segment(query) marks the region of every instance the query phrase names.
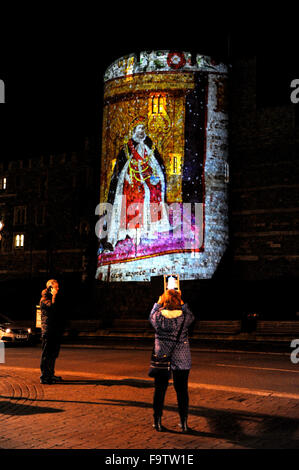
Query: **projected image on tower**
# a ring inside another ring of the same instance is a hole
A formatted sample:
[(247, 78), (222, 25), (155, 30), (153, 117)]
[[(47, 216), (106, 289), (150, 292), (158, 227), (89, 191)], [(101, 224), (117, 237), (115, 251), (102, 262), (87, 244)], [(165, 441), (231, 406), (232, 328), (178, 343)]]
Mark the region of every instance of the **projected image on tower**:
[[(106, 236), (101, 240), (103, 250), (99, 258), (100, 263), (119, 262), (144, 257), (191, 249), (191, 241), (197, 251), (203, 246), (195, 246), (196, 234), (198, 243), (202, 235), (196, 233), (195, 212), (191, 205), (181, 203), (203, 202), (204, 129), (205, 112), (204, 103), (200, 106), (194, 95), (194, 90), (182, 96), (176, 96), (169, 93), (154, 93), (115, 103), (110, 108), (106, 130), (109, 144), (109, 153), (106, 158), (105, 186), (108, 188), (106, 201), (113, 207)], [(130, 120), (133, 113), (138, 110), (140, 115)], [(192, 139), (192, 132), (195, 127), (197, 134), (196, 139)], [(203, 95), (205, 89), (204, 84), (200, 84)], [(200, 139), (198, 135), (199, 127), (201, 131)], [(184, 229), (184, 220), (188, 230)]]
[[(176, 265), (176, 273), (183, 260), (177, 256), (205, 252), (205, 171), (207, 141), (208, 83), (208, 74), (200, 69), (184, 71), (188, 64), (183, 53), (173, 57), (169, 52), (159, 56), (166, 69), (157, 71), (155, 62), (153, 72), (139, 64), (136, 74), (136, 56), (124, 58), (110, 68), (111, 76), (106, 80), (104, 98), (100, 198), (97, 231), (99, 241), (97, 278), (106, 280), (113, 267), (115, 280), (132, 280), (140, 278), (143, 269), (148, 270), (151, 259), (150, 275), (161, 274), (162, 267), (168, 270)], [(193, 276), (186, 262), (187, 276)]]

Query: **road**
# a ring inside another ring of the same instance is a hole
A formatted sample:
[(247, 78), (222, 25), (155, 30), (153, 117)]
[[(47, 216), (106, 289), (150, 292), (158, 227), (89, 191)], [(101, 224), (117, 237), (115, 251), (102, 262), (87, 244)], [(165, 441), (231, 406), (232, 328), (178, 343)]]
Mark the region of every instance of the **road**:
[[(199, 384), (207, 388), (237, 391), (246, 391), (254, 394), (273, 393), (277, 396), (294, 397), (299, 397), (299, 364), (293, 364), (289, 355), (284, 354), (232, 352), (220, 352), (192, 350), (192, 369), (190, 375), (190, 384), (195, 386)], [(57, 374), (70, 373), (79, 373), (87, 375), (106, 374), (110, 376), (126, 376), (143, 379), (147, 379), (147, 372), (150, 353), (150, 349), (112, 349), (93, 347), (69, 347), (63, 346), (56, 364)], [(30, 369), (39, 368), (40, 352), (39, 346), (33, 348), (25, 347), (6, 347), (5, 361), (8, 367)]]

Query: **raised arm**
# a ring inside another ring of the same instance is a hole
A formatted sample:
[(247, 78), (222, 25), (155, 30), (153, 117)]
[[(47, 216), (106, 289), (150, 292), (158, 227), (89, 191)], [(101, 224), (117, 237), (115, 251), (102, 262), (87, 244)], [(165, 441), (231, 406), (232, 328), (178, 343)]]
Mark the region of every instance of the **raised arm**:
[(187, 305), (186, 303), (182, 305), (182, 308), (186, 317), (185, 318), (185, 324), (187, 327), (191, 325), (195, 319), (195, 317), (194, 315), (189, 308), (188, 303)]
[(155, 303), (150, 313), (149, 318), (150, 323), (155, 327), (156, 323), (156, 315), (155, 315), (157, 311), (161, 308), (161, 304), (157, 303)]
[(41, 307), (43, 306), (47, 308), (49, 308), (53, 305), (55, 301), (55, 296), (54, 298), (50, 295), (46, 289), (42, 291), (42, 293), (40, 301), (40, 305)]

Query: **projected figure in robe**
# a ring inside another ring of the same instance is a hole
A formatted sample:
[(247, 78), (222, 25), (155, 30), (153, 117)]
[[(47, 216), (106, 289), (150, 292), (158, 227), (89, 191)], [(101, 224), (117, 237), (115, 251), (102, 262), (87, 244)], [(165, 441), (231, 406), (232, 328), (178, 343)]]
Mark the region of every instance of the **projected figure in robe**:
[(146, 134), (145, 126), (141, 121), (134, 127), (131, 138), (126, 141), (117, 158), (110, 184), (108, 196), (108, 201), (113, 207), (107, 237), (102, 245), (105, 252), (114, 250), (117, 243), (130, 237), (137, 245), (141, 239), (154, 240), (159, 233), (169, 231), (170, 227), (165, 202), (166, 187), (165, 168), (161, 158), (152, 141)]

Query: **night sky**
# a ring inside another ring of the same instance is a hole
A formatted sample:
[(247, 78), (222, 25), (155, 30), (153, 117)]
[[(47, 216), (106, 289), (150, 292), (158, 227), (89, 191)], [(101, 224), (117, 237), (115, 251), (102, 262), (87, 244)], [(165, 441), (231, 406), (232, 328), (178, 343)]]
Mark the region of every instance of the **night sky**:
[(257, 55), (258, 71), (257, 84), (258, 100), (267, 105), (287, 104), (290, 96), (290, 81), (294, 78), (299, 78), (296, 49), (296, 43), (289, 34), (273, 32), (257, 34), (253, 27), (250, 33), (241, 31), (204, 31), (200, 28), (195, 31), (182, 34), (179, 29), (171, 29), (171, 34), (157, 35), (150, 34), (141, 27), (128, 28), (126, 23), (126, 34), (115, 37), (110, 30), (86, 28), (81, 31), (74, 27), (47, 30), (44, 32), (42, 26), (36, 35), (31, 35), (29, 40), (25, 34), (12, 45), (9, 41), (1, 56), (0, 77), (5, 82), (6, 104), (0, 106), (0, 151), (1, 159), (19, 159), (37, 155), (81, 150), (86, 136), (92, 139), (100, 146), (102, 111), (103, 81), (104, 70), (115, 60), (124, 55), (145, 50), (167, 49), (182, 50), (210, 55), (225, 61), (233, 62), (235, 58)]

